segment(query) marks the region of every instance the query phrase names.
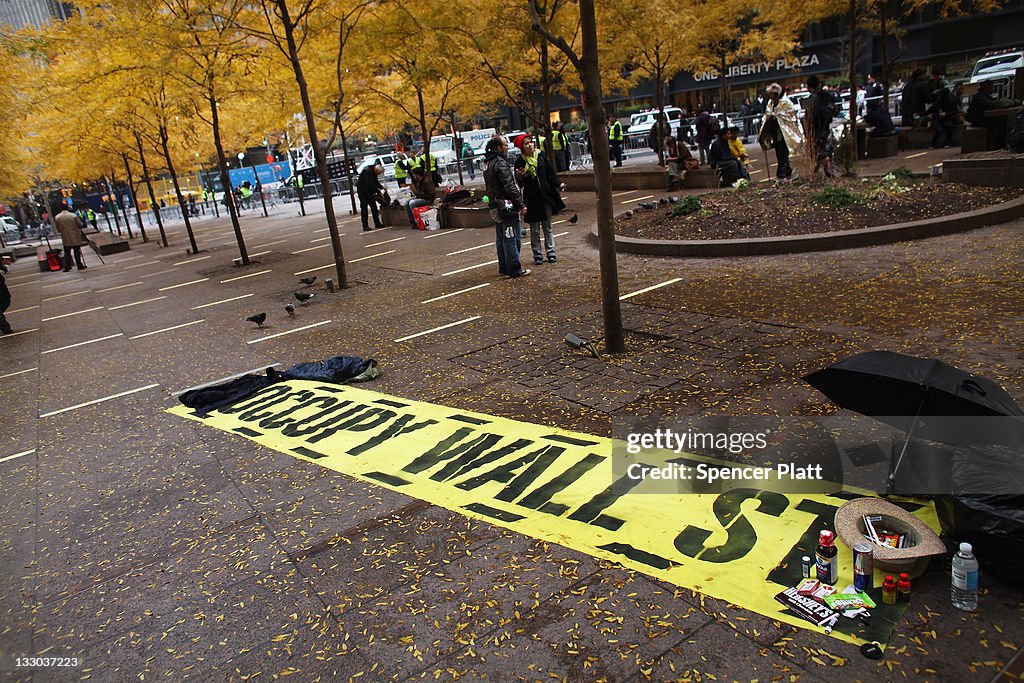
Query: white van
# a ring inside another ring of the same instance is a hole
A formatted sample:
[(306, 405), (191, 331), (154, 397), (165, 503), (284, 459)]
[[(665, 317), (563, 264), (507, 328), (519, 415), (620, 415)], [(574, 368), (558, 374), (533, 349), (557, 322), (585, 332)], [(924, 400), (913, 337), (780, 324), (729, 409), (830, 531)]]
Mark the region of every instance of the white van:
[[(628, 135), (648, 134), (657, 119), (660, 110), (656, 109), (650, 109), (639, 113), (631, 115), (629, 127), (627, 131)], [(673, 107), (669, 106), (664, 108), (670, 129), (674, 131), (679, 126), (682, 115), (682, 110), (677, 107)]]
[(1002, 98), (1014, 97), (1013, 88), (1013, 81), (1017, 70), (1024, 67), (1024, 50), (1016, 48), (988, 54), (976, 62), (970, 80), (971, 85), (987, 81), (993, 81), (996, 87), (996, 96)]

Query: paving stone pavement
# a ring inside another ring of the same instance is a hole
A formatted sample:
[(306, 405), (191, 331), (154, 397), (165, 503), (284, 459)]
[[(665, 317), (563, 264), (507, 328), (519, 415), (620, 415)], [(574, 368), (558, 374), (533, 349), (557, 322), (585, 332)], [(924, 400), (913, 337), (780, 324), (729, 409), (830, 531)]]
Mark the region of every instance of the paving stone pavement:
[[(198, 221), (197, 232), (211, 259), (185, 265), (181, 226), (170, 226), (173, 248), (133, 242), (131, 250), (77, 274), (38, 274), (33, 263), (18, 261), (10, 273), (14, 327), (38, 332), (0, 339), (0, 457), (35, 451), (0, 464), (0, 572), (0, 657), (61, 653), (83, 657), (75, 670), (3, 671), (10, 680), (176, 680), (203, 675), (214, 680), (510, 680), (636, 681), (992, 680), (1024, 644), (1024, 596), (1019, 588), (985, 581), (978, 613), (960, 613), (949, 606), (947, 560), (937, 560), (914, 585), (914, 598), (882, 662), (867, 661), (852, 647), (556, 545), (515, 534), (164, 413), (175, 391), (236, 372), (348, 353), (377, 358), (384, 373), (369, 388), (390, 394), (606, 436), (634, 420), (741, 415), (815, 416), (833, 409), (799, 378), (844, 356), (874, 347), (937, 357), (991, 377), (1024, 401), (1024, 221), (936, 239), (842, 252), (761, 258), (681, 260), (619, 256), (622, 295), (679, 277), (679, 281), (622, 302), (629, 352), (594, 359), (563, 344), (566, 332), (601, 340), (596, 250), (584, 238), (594, 215), (589, 197), (570, 195), (579, 226), (557, 225), (559, 261), (520, 281), (500, 281), (490, 266), (442, 275), (493, 259), (489, 229), (429, 236), (400, 228), (359, 236), (355, 220), (343, 217), (344, 246), (349, 260), (395, 248), (395, 253), (349, 264), (353, 287), (332, 295), (321, 288), (330, 249), (301, 253), (324, 236), (322, 213), (300, 218), (286, 205), (268, 218), (243, 218), (250, 242), (288, 240), (259, 263), (236, 269), (224, 219)], [(292, 320), (282, 313), (298, 286), (292, 272), (319, 267), (316, 295)], [(473, 316), (479, 319), (399, 344), (395, 339)], [(48, 413), (152, 384), (159, 387), (53, 415)], [(265, 331), (242, 321), (259, 309), (270, 312)], [(274, 339), (262, 338), (316, 322), (322, 326)], [(427, 304), (421, 301), (479, 285), (483, 288)], [(227, 283), (219, 281), (264, 270), (270, 273)], [(390, 238), (405, 238), (379, 248), (362, 246)]]

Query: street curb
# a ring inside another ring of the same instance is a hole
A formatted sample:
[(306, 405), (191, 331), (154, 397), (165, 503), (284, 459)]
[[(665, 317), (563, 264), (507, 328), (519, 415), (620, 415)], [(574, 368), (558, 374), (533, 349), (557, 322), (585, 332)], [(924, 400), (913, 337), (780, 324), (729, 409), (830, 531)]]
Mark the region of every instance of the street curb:
[[(616, 252), (662, 256), (693, 257), (753, 256), (800, 253), (858, 248), (953, 234), (1009, 221), (1024, 216), (1024, 196), (992, 207), (924, 220), (837, 232), (749, 239), (711, 240), (650, 240), (615, 235)], [(596, 224), (587, 235), (592, 243), (598, 244)]]

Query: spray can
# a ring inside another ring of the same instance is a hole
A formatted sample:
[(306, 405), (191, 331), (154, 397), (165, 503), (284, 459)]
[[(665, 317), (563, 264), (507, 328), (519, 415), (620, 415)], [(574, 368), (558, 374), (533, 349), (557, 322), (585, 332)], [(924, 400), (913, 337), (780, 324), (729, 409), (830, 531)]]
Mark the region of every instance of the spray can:
[(803, 556), (801, 559), (801, 573), (803, 578), (811, 578), (813, 564), (809, 556)]
[(857, 591), (864, 592), (871, 590), (873, 587), (873, 551), (870, 545), (863, 543), (854, 545), (853, 550), (854, 567), (853, 572), (853, 583)]

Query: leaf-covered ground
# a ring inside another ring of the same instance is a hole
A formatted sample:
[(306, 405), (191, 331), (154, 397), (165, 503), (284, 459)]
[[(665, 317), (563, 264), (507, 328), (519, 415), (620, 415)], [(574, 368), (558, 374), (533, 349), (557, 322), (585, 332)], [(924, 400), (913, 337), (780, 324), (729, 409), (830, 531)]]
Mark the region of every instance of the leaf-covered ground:
[[(661, 240), (703, 240), (749, 238), (821, 233), (892, 224), (965, 212), (997, 204), (1021, 196), (1021, 189), (978, 187), (949, 183), (921, 181), (885, 182), (878, 179), (842, 179), (833, 184), (821, 181), (760, 184), (750, 187), (699, 196), (700, 208), (686, 215), (673, 215), (673, 204), (657, 204), (652, 208), (632, 207), (633, 215), (624, 215), (617, 218), (616, 233), (623, 236)], [(845, 198), (863, 202), (847, 207), (835, 206)], [(816, 202), (824, 193), (826, 202), (831, 196), (833, 203)]]

